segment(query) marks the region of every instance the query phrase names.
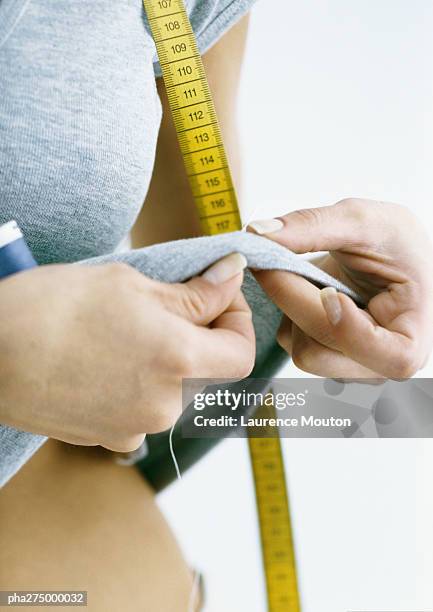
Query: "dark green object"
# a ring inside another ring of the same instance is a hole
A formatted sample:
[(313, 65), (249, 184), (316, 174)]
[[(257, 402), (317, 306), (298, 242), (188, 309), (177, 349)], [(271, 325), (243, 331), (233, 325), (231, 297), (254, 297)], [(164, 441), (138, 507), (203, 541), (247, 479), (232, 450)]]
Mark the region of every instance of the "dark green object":
[[(157, 492), (162, 490), (176, 479), (176, 472), (170, 452), (169, 441), (169, 431), (147, 436), (149, 451), (148, 455), (136, 464), (139, 470)], [(197, 462), (224, 438), (218, 438), (188, 439), (183, 437), (181, 423), (194, 417), (193, 411), (190, 406), (180, 418), (173, 432), (173, 444), (180, 471), (182, 475), (186, 470)], [(259, 388), (255, 387), (257, 393), (260, 389), (260, 379), (267, 379), (271, 378), (277, 374), (288, 358), (287, 353), (275, 343), (256, 365), (249, 379), (258, 379)], [(242, 381), (230, 385), (231, 390), (236, 391), (236, 387), (239, 386), (239, 390), (244, 388)], [(266, 380), (262, 380), (263, 390), (266, 385)]]

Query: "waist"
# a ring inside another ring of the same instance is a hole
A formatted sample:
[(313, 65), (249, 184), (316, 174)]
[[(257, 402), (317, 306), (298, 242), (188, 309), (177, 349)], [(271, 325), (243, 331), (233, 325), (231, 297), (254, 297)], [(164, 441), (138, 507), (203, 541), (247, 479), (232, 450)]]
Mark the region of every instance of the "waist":
[(191, 572), (184, 561), (177, 545), (155, 502), (154, 493), (135, 468), (127, 468), (116, 464), (111, 453), (100, 448), (72, 446), (49, 440), (24, 468), (3, 489), (0, 496), (0, 589), (30, 590), (88, 590), (89, 610), (121, 609), (126, 612), (141, 609), (155, 609), (173, 612), (186, 609), (192, 583)]

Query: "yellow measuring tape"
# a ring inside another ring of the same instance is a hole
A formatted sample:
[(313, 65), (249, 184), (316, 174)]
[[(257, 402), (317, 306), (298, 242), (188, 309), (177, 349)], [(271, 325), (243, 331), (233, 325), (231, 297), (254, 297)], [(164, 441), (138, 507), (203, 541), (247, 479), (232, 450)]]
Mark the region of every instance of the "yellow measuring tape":
[[(213, 235), (241, 229), (241, 220), (235, 191), (208, 82), (192, 28), (182, 0), (143, 0), (144, 6), (156, 47), (172, 115), (188, 177), (204, 234)], [(248, 438), (255, 485), (268, 597), (268, 612), (300, 612), (290, 517), (280, 440), (278, 436), (271, 438)]]
[[(268, 601), (268, 611), (273, 612), (299, 612), (301, 608), (297, 583), (295, 556), (288, 497), (287, 493), (281, 444), (277, 428), (268, 426), (260, 432), (264, 437), (250, 437), (253, 435), (257, 436), (260, 431), (250, 429), (249, 447), (254, 479), (261, 538), (263, 559), (266, 578)], [(259, 418), (263, 417), (269, 419), (276, 418), (275, 406), (266, 404), (260, 407), (255, 416)]]

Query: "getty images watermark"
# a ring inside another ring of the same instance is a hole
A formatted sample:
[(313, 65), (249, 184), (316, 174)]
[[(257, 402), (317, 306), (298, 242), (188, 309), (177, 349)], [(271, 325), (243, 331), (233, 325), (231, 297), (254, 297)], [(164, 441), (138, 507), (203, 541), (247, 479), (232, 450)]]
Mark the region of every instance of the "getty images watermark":
[(248, 378), (242, 381), (202, 379), (187, 379), (183, 381), (183, 413), (179, 424), (184, 438), (216, 438), (228, 436), (249, 437), (295, 437), (346, 438), (383, 437), (404, 438), (433, 437), (433, 379), (413, 379), (404, 381), (376, 380), (343, 381), (317, 378), (269, 379)]
[(87, 591), (0, 591), (0, 606), (4, 607), (39, 606), (87, 606)]

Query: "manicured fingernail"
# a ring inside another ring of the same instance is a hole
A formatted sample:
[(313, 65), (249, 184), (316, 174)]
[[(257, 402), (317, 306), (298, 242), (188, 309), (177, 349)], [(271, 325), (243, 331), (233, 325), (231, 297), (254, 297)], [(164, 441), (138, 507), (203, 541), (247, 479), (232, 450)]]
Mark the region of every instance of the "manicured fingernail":
[(270, 219), (254, 221), (249, 224), (249, 225), (256, 233), (261, 235), (266, 234), (272, 233), (280, 230), (284, 227), (284, 223), (279, 219), (273, 218), (275, 219)]
[(342, 315), (342, 310), (338, 294), (335, 288), (331, 287), (327, 287), (322, 289), (320, 293), (321, 300), (329, 321), (332, 325), (336, 325), (340, 322)]
[(221, 284), (234, 277), (247, 267), (247, 261), (245, 256), (239, 253), (233, 253), (218, 261), (209, 268), (203, 273), (202, 278), (213, 284)]

